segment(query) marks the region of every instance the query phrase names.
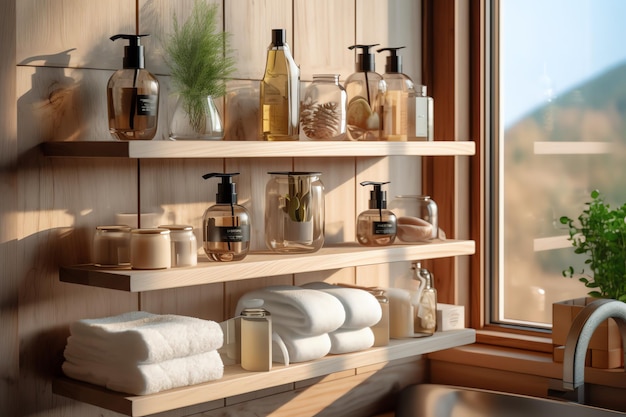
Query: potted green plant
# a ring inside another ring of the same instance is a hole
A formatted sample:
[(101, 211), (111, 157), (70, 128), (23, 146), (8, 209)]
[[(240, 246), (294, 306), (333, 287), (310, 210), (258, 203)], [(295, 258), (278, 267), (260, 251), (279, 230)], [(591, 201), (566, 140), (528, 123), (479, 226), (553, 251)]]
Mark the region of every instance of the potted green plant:
[(626, 302), (626, 204), (613, 209), (605, 202), (598, 190), (594, 190), (591, 194), (592, 201), (586, 203), (586, 207), (578, 217), (576, 221), (566, 216), (560, 217), (560, 222), (568, 227), (569, 239), (575, 248), (575, 253), (586, 255), (585, 265), (588, 270), (576, 271), (572, 265), (563, 271), (563, 276), (571, 278), (576, 277), (590, 290), (588, 296), (616, 299)]
[[(572, 265), (563, 270), (563, 276), (569, 278), (578, 278), (589, 290), (589, 297), (563, 301), (553, 304), (553, 322), (552, 337), (554, 346), (564, 345), (574, 317), (594, 298), (610, 298), (626, 302), (626, 204), (615, 208), (606, 203), (598, 189), (591, 193), (591, 201), (585, 203), (585, 208), (575, 220), (567, 216), (560, 217), (560, 223), (567, 226), (570, 240), (575, 249), (575, 253), (585, 256), (584, 268), (578, 272)], [(619, 330), (615, 322), (611, 318), (602, 323), (590, 340), (588, 357), (589, 365), (598, 368), (614, 368), (622, 366), (623, 352)]]
[(216, 4), (209, 4), (203, 1), (196, 0), (190, 16), (184, 23), (180, 24), (176, 15), (173, 16), (173, 32), (166, 37), (164, 48), (172, 80), (179, 97), (170, 125), (170, 135), (172, 139), (223, 139), (223, 131), (221, 118), (213, 100), (226, 94), (225, 80), (234, 70), (234, 59), (230, 56), (229, 37), (227, 33), (218, 29), (218, 8)]

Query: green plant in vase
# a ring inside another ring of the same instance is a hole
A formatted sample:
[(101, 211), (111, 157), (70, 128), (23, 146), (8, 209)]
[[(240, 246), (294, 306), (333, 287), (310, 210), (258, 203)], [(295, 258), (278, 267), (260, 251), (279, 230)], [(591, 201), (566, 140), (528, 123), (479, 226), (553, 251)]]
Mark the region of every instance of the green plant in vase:
[(285, 197), (285, 205), (283, 209), (291, 221), (298, 222), (309, 222), (312, 218), (312, 213), (310, 205), (311, 199), (310, 193), (311, 189), (310, 178), (306, 176), (288, 175), (288, 193)]
[(560, 223), (568, 227), (570, 241), (575, 248), (575, 254), (586, 255), (585, 264), (588, 272), (584, 270), (578, 272), (571, 266), (563, 271), (563, 276), (570, 278), (577, 277), (588, 288), (592, 290), (587, 294), (592, 297), (610, 298), (626, 302), (626, 203), (614, 209), (605, 203), (599, 191), (595, 189), (591, 194), (592, 201), (586, 203), (586, 207), (578, 217), (576, 221), (566, 216), (560, 217)]
[[(167, 55), (167, 61), (174, 87), (179, 95), (179, 104), (186, 114), (193, 133), (203, 136), (207, 123), (207, 117), (214, 117), (218, 113), (216, 109), (207, 113), (207, 100), (212, 103), (213, 99), (224, 96), (226, 92), (225, 80), (234, 70), (234, 59), (230, 56), (229, 35), (218, 29), (218, 14), (219, 10), (217, 4), (209, 4), (203, 1), (195, 0), (191, 15), (184, 23), (180, 24), (176, 15), (173, 16), (173, 32), (166, 38), (164, 48)], [(222, 122), (218, 120), (220, 130)]]

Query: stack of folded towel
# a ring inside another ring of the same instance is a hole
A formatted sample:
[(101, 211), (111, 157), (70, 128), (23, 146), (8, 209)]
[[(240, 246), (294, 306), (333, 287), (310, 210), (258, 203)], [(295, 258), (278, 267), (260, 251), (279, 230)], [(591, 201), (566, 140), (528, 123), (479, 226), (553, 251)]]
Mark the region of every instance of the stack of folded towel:
[(353, 352), (367, 349), (373, 346), (374, 342), (374, 337), (371, 327), (380, 321), (382, 314), (382, 310), (378, 301), (371, 293), (361, 289), (344, 287), (333, 285), (323, 282), (314, 282), (302, 286), (306, 288), (318, 290), (336, 297), (343, 305), (346, 315), (344, 322), (337, 330), (329, 333), (331, 341), (331, 348), (330, 353), (335, 354), (339, 354)]
[(335, 297), (320, 291), (293, 286), (271, 286), (265, 288), (251, 291), (243, 295), (238, 302), (236, 309), (237, 315), (243, 308), (244, 301), (250, 299), (261, 299), (265, 302), (263, 308), (270, 312), (272, 320), (272, 329), (279, 337), (277, 338), (285, 347), (289, 357), (284, 359), (280, 349), (272, 349), (274, 362), (292, 363), (308, 361), (321, 358), (330, 352), (331, 344), (329, 333), (338, 329), (344, 322), (346, 313), (340, 301)]
[(214, 322), (191, 317), (172, 315), (159, 315), (138, 311), (105, 318), (80, 320), (70, 324), (70, 333), (64, 353), (65, 361), (62, 366), (64, 373), (69, 377), (109, 388), (116, 391), (139, 395), (149, 394), (178, 387), (220, 379), (223, 375), (223, 363), (217, 350), (223, 344), (223, 335), (220, 325)]
[(278, 335), (274, 343), (282, 343), (288, 354), (288, 358), (278, 349), (273, 349), (273, 358), (274, 362), (293, 363), (318, 359), (330, 353), (337, 354), (352, 352), (367, 349), (373, 346), (374, 337), (370, 328), (380, 320), (382, 313), (380, 305), (374, 296), (368, 292), (360, 289), (341, 287), (317, 281), (300, 287), (294, 286), (273, 286), (249, 292), (243, 295), (236, 306), (237, 313), (242, 310), (244, 301), (250, 299), (264, 299), (264, 308), (271, 313), (273, 331)]

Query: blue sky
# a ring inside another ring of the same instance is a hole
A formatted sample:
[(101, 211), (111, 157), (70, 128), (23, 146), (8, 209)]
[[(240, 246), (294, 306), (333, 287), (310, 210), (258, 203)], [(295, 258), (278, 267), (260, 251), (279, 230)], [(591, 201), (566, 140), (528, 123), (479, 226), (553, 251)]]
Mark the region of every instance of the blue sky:
[(626, 61), (626, 0), (501, 0), (502, 70), (504, 88), (504, 126), (507, 127), (547, 101), (550, 96), (557, 96), (621, 63)]

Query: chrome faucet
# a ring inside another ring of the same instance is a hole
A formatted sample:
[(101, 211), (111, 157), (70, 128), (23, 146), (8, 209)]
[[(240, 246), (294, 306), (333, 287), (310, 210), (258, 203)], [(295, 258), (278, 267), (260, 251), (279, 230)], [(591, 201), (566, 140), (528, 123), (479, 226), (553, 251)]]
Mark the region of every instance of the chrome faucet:
[(558, 381), (550, 381), (550, 387), (548, 391), (548, 396), (577, 402), (581, 404), (585, 404), (584, 373), (586, 352), (591, 338), (597, 327), (605, 320), (609, 318), (615, 319), (620, 331), (625, 354), (624, 361), (626, 372), (626, 303), (620, 301), (608, 299), (598, 299), (588, 304), (575, 318), (570, 329), (566, 340), (563, 367), (563, 377), (562, 384)]

